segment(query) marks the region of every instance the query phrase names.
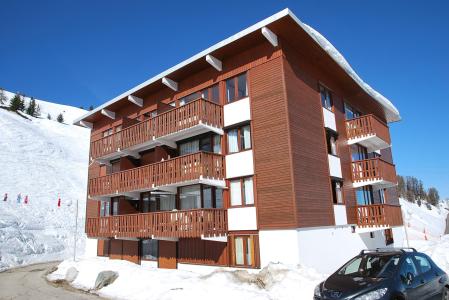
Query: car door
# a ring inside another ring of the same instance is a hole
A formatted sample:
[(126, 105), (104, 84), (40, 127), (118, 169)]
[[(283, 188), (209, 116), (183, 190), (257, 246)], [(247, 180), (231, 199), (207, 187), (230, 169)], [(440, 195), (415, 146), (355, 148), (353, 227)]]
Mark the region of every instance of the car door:
[[(417, 268), (414, 260), (410, 257), (406, 257), (403, 261), (399, 272), (400, 282), (402, 286), (402, 291), (404, 295), (407, 300), (422, 299), (422, 295), (424, 295), (422, 290), (421, 279), (418, 272), (418, 268)], [(413, 275), (413, 280), (409, 283), (407, 279), (409, 273)]]
[(424, 255), (420, 254), (413, 254), (414, 258), (416, 262), (421, 279), (422, 289), (424, 299), (433, 299), (434, 296), (441, 293), (442, 287), (440, 286), (439, 279), (440, 277), (435, 272), (431, 263), (428, 258)]

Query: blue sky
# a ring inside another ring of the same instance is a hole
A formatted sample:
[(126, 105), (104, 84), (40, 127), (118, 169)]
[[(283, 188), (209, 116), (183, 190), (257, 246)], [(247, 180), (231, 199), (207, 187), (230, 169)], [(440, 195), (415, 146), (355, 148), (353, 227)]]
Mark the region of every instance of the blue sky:
[(394, 157), (398, 173), (404, 175), (414, 175), (422, 179), (426, 186), (437, 186), (442, 197), (449, 197), (449, 1), (360, 1), (356, 0), (334, 1), (178, 1), (25, 1), (1, 0), (0, 37), (0, 86), (11, 91), (21, 91), (30, 96), (75, 106), (96, 106), (223, 39), (286, 7), (290, 8), (304, 22), (312, 26), (325, 36), (339, 49), (362, 78), (395, 103), (404, 120), (391, 125)]

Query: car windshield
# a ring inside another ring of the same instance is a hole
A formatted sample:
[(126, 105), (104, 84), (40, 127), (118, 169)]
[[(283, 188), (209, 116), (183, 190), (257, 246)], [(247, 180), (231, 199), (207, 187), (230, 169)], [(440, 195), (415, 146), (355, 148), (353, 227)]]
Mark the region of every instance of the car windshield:
[(345, 265), (339, 270), (336, 272), (340, 275), (355, 277), (385, 278), (390, 277), (393, 273), (398, 267), (400, 256), (399, 254), (385, 254), (374, 253), (370, 254), (364, 254), (356, 257), (349, 262)]

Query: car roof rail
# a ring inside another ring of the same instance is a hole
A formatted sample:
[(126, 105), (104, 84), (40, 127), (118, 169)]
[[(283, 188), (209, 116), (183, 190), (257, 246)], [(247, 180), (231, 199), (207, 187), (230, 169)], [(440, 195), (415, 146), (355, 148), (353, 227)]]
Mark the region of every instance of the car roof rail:
[(376, 253), (383, 252), (398, 252), (400, 251), (404, 253), (407, 251), (410, 252), (416, 252), (418, 251), (414, 248), (410, 247), (388, 247), (390, 248), (385, 248), (367, 249), (361, 250), (360, 255), (372, 252), (378, 252)]

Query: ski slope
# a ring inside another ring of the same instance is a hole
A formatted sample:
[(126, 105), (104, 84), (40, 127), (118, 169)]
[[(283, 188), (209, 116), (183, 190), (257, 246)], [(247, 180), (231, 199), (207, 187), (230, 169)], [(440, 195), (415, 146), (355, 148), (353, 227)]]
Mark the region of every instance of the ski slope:
[[(71, 121), (86, 112), (80, 109), (35, 99), (41, 110), (41, 118), (34, 118), (27, 116), (30, 120), (24, 118), (15, 113), (0, 109), (0, 264), (0, 270), (14, 266), (52, 260), (69, 258), (73, 253), (75, 225), (76, 202), (79, 201), (79, 212), (77, 249), (80, 254), (83, 250), (85, 237), (83, 231), (86, 192), (89, 143), (89, 130), (71, 125)], [(59, 113), (63, 113), (65, 125), (58, 123), (55, 119)], [(16, 203), (18, 193), (22, 195), (22, 203)], [(58, 194), (61, 199), (62, 206), (57, 208)], [(24, 204), (23, 200), (28, 194), (29, 204)], [(3, 202), (4, 193), (8, 193), (8, 200)], [(53, 120), (46, 119), (48, 112), (52, 115)], [(13, 94), (6, 91), (7, 98), (12, 98)]]

